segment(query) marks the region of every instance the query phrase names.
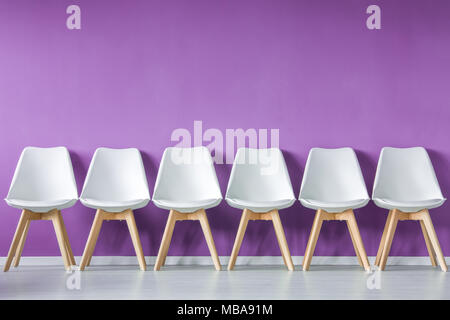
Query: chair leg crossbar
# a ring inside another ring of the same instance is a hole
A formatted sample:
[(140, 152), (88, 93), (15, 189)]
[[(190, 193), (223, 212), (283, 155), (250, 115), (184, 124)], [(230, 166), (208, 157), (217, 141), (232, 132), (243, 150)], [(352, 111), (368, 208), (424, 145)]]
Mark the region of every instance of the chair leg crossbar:
[(80, 265), (80, 270), (83, 271), (87, 265), (89, 266), (95, 247), (100, 231), (103, 221), (116, 220), (120, 221), (125, 220), (127, 223), (140, 268), (142, 271), (146, 271), (146, 264), (142, 247), (135, 221), (133, 211), (129, 209), (117, 213), (107, 212), (103, 210), (98, 209), (90, 232), (82, 258)]
[(427, 209), (412, 213), (403, 212), (397, 209), (390, 210), (382, 236), (375, 263), (381, 270), (384, 270), (387, 262), (387, 260), (391, 247), (398, 221), (419, 221), (425, 241), (432, 265), (436, 267), (438, 261), (442, 271), (446, 272), (448, 269), (430, 216)]
[(40, 213), (29, 211), (31, 210), (23, 210), (13, 238), (4, 268), (5, 272), (9, 270), (12, 262), (14, 258), (14, 267), (18, 267), (28, 232), (31, 220), (51, 220), (53, 224), (59, 246), (66, 270), (71, 270), (71, 266), (77, 265), (76, 264), (69, 241), (67, 233), (61, 213), (59, 210), (55, 209), (45, 213)]
[(206, 213), (204, 209), (200, 209), (192, 213), (182, 213), (175, 210), (170, 211), (160, 247), (154, 269), (156, 271), (160, 270), (160, 269), (165, 263), (173, 233), (176, 221), (196, 220), (199, 221), (205, 237), (216, 271), (221, 271), (221, 266), (219, 258), (216, 249), (207, 217)]
[(232, 252), (228, 266), (228, 270), (233, 270), (245, 233), (247, 227), (248, 221), (255, 220), (272, 221), (280, 248), (284, 263), (289, 271), (293, 271), (294, 267), (289, 249), (287, 243), (285, 236), (284, 230), (279, 216), (278, 210), (274, 210), (264, 213), (257, 213), (252, 211), (248, 209), (244, 209), (239, 226)]
[(308, 271), (310, 266), (323, 221), (335, 220), (342, 221), (346, 221), (347, 225), (353, 244), (359, 263), (366, 271), (370, 271), (370, 265), (368, 259), (356, 221), (353, 210), (350, 209), (339, 213), (330, 213), (323, 210), (319, 209), (316, 214), (304, 257), (303, 264), (303, 270)]

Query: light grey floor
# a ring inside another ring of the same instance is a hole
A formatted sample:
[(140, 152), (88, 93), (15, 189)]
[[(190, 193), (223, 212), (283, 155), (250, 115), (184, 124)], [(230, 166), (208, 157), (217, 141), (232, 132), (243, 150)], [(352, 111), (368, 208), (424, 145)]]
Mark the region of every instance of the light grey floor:
[[(388, 266), (384, 272), (367, 273), (357, 266), (312, 266), (309, 272), (300, 271), (298, 265), (296, 271), (290, 273), (283, 266), (237, 266), (233, 272), (223, 271), (217, 272), (210, 266), (171, 266), (163, 267), (160, 272), (149, 271), (143, 272), (134, 266), (92, 266), (83, 272), (76, 271), (71, 274), (65, 272), (61, 266), (22, 266), (0, 274), (0, 299), (183, 299), (450, 299), (450, 275), (430, 266)], [(370, 276), (369, 283), (373, 290), (369, 289), (367, 283)], [(68, 281), (72, 280), (71, 285), (67, 286)], [(80, 289), (75, 289), (78, 282)]]

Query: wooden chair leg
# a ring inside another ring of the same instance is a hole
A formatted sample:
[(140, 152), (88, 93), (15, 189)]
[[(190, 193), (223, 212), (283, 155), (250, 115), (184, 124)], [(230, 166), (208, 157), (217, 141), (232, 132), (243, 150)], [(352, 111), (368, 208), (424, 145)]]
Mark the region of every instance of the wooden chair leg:
[(93, 255), (90, 255), (87, 261), (86, 266), (90, 266), (91, 264), (91, 262)]
[(92, 257), (92, 254), (91, 257), (90, 255), (86, 264), (86, 266), (90, 266)]
[(146, 269), (146, 264), (144, 255), (141, 243), (133, 213), (130, 209), (128, 213), (127, 212), (126, 220), (129, 230), (133, 244), (139, 263), (141, 271), (145, 271)]
[(437, 263), (435, 254), (432, 243), (431, 242), (423, 220), (421, 220), (419, 221), (424, 238), (426, 244), (427, 250), (429, 254), (431, 262), (433, 267), (437, 266)]
[(69, 256), (67, 251), (65, 238), (64, 235), (63, 229), (59, 215), (59, 211), (56, 211), (51, 217), (59, 246), (66, 270), (71, 270), (71, 264)]
[(18, 267), (24, 246), (27, 236), (31, 220), (29, 219), (27, 219), (25, 226), (25, 227), (21, 236), (21, 239), (16, 251), (15, 256), (13, 267)]
[(394, 211), (390, 210), (387, 218), (380, 242), (379, 247), (376, 258), (375, 262), (375, 266), (379, 266), (386, 238), (386, 236), (389, 224), (392, 214), (392, 212)]
[(277, 236), (277, 240), (281, 253), (284, 265), (287, 267), (288, 267), (287, 261), (282, 251), (281, 250), (282, 246)]
[[(162, 258), (161, 267), (165, 265), (166, 260), (170, 246), (171, 241), (173, 234), (173, 230), (175, 229), (172, 229), (172, 233), (170, 235), (170, 239), (168, 244), (165, 248), (165, 250), (163, 253)], [(185, 215), (181, 213), (181, 214), (172, 210), (170, 211), (173, 212), (175, 218), (175, 222), (180, 218), (180, 214), (181, 216)], [(173, 224), (175, 225), (175, 223)]]
[(237, 233), (230, 258), (228, 266), (228, 270), (233, 270), (233, 269), (235, 265), (236, 261), (245, 233), (248, 224), (250, 213), (250, 211), (244, 208), (241, 218)]
[(277, 239), (280, 246), (281, 253), (289, 271), (294, 271), (294, 267), (291, 256), (286, 239), (283, 227), (277, 210), (273, 210), (271, 213), (272, 220), (274, 227)]
[(163, 266), (165, 266), (165, 264), (168, 252), (163, 256), (161, 264), (161, 268)]
[(303, 269), (304, 271), (308, 271), (316, 245), (320, 232), (323, 221), (323, 216), (322, 218), (323, 213), (322, 210), (318, 210), (315, 216), (312, 228), (308, 242), (304, 257), (303, 264)]
[(350, 235), (354, 249), (355, 250), (359, 265), (363, 267), (363, 262), (362, 262), (360, 254), (356, 244), (354, 236), (351, 228), (350, 225), (349, 221), (346, 221), (346, 222)]
[(58, 214), (61, 224), (64, 237), (65, 241), (65, 246), (67, 253), (69, 257), (69, 260), (72, 266), (75, 266), (76, 264), (76, 263), (71, 247), (67, 232), (62, 215), (60, 211), (59, 210)]
[(200, 222), (209, 250), (216, 269), (217, 271), (221, 271), (221, 266), (220, 262), (212, 235), (208, 220), (206, 214), (207, 213), (203, 210), (202, 209), (199, 213), (199, 218)]
[(442, 271), (447, 272), (448, 269), (441, 248), (430, 216), (428, 210), (424, 210), (423, 215), (423, 220), (424, 224), (432, 245), (435, 253), (436, 253), (437, 259), (438, 260), (441, 267)]
[(90, 258), (93, 254), (95, 247), (103, 221), (103, 214), (101, 210), (97, 210), (91, 230), (84, 250), (80, 265), (79, 270), (82, 271), (84, 270), (87, 263), (90, 259)]
[(12, 241), (8, 254), (4, 267), (3, 271), (6, 272), (9, 270), (10, 266), (15, 255), (25, 228), (28, 220), (28, 212), (25, 210), (23, 210)]
[(390, 251), (393, 239), (397, 225), (398, 221), (398, 217), (396, 211), (397, 210), (393, 210), (391, 215), (387, 223), (388, 223), (388, 228), (386, 234), (385, 242), (384, 243), (380, 260), (379, 265), (380, 270), (384, 270), (386, 265), (388, 256)]
[(363, 243), (359, 230), (353, 211), (351, 211), (349, 215), (347, 220), (350, 232), (353, 236), (355, 245), (355, 251), (357, 251), (357, 256), (358, 252), (364, 268), (366, 271), (370, 271), (370, 266), (366, 252)]
[(156, 261), (154, 268), (155, 271), (159, 271), (163, 263), (164, 260), (165, 262), (165, 257), (167, 256), (175, 225), (176, 221), (176, 212), (172, 210), (171, 210), (167, 221), (162, 240)]

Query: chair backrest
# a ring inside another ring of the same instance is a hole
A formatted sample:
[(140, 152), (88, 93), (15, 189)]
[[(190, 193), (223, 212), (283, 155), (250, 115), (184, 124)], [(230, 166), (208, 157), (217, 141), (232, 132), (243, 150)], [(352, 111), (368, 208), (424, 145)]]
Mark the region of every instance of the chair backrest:
[(434, 199), (443, 199), (443, 197), (430, 159), (427, 152), (423, 147), (403, 148), (398, 148), (386, 147), (381, 150), (376, 173), (372, 197), (381, 199), (384, 198), (399, 201), (416, 201)]
[(277, 148), (260, 149), (248, 148), (239, 148), (236, 155), (228, 184), (226, 197), (230, 199), (235, 198), (251, 201), (272, 201), (290, 199), (295, 199), (290, 179), (282, 152)]
[(146, 199), (150, 199), (150, 196), (145, 171), (139, 150), (135, 148), (120, 149), (102, 148), (97, 149), (90, 164), (81, 195), (80, 197), (86, 199), (128, 201), (126, 200)]
[(309, 153), (301, 186), (299, 199), (310, 199), (327, 202), (340, 202), (361, 199), (369, 199), (367, 191), (357, 157), (353, 149), (349, 148), (326, 149), (322, 148), (312, 148)]
[(160, 200), (193, 201), (211, 199), (221, 199), (222, 196), (210, 152), (205, 146), (186, 148), (170, 147), (165, 149), (160, 165), (155, 185), (153, 199)]
[(6, 199), (16, 199), (34, 201), (39, 201), (69, 199), (78, 199), (77, 189), (70, 157), (68, 150), (64, 147), (43, 148), (33, 147), (26, 147), (23, 151), (18, 162), (8, 194)]

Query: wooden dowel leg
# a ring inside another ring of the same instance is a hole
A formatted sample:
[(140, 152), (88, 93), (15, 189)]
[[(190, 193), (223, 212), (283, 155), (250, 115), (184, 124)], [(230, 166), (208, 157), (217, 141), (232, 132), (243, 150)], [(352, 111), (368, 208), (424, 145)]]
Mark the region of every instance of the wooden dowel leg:
[(393, 239), (397, 225), (398, 221), (398, 218), (396, 210), (393, 210), (391, 215), (387, 223), (388, 223), (388, 227), (386, 235), (386, 238), (383, 247), (381, 257), (379, 264), (379, 266), (380, 270), (384, 270), (387, 262), (388, 255), (389, 255)]
[[(288, 267), (287, 261), (283, 253), (283, 251), (281, 251), (282, 258), (283, 258), (283, 262), (286, 267)], [(277, 240), (280, 250), (281, 250), (282, 246), (277, 236)]]
[(354, 249), (355, 250), (359, 265), (362, 266), (363, 266), (363, 262), (362, 262), (360, 254), (356, 244), (352, 230), (352, 229), (348, 220), (346, 222), (350, 235)]
[(390, 210), (387, 218), (380, 242), (379, 247), (376, 258), (375, 263), (376, 266), (379, 266), (383, 250), (385, 244), (386, 236), (389, 224), (392, 214), (392, 212), (394, 211)]
[(67, 253), (69, 257), (69, 260), (72, 266), (76, 265), (76, 263), (71, 247), (67, 232), (64, 222), (61, 212), (60, 210), (58, 214), (60, 220), (64, 237), (65, 241), (65, 245)]
[(288, 246), (285, 235), (279, 215), (278, 210), (273, 210), (271, 213), (272, 220), (277, 238), (279, 243), (281, 252), (284, 259), (287, 265), (288, 270), (290, 271), (294, 271), (294, 266), (292, 260), (292, 259)]
[(164, 266), (165, 266), (166, 258), (167, 258), (167, 254), (164, 254), (163, 259), (162, 257), (161, 267)]
[(146, 264), (144, 255), (139, 235), (133, 213), (130, 209), (128, 213), (127, 212), (126, 220), (129, 230), (133, 244), (138, 260), (140, 267), (141, 270), (144, 271), (146, 270)]
[(71, 270), (71, 264), (69, 256), (67, 251), (65, 238), (64, 235), (63, 229), (59, 215), (59, 211), (55, 211), (52, 215), (51, 218), (55, 231), (57, 239), (61, 253), (64, 263), (66, 270)]
[(154, 268), (155, 271), (159, 271), (168, 252), (176, 221), (176, 212), (172, 210), (171, 210), (167, 221), (163, 236), (158, 254)]
[(202, 209), (200, 213), (199, 211), (199, 218), (201, 226), (212, 258), (216, 270), (219, 271), (221, 270), (221, 266), (220, 261), (218, 256), (213, 238), (208, 220), (206, 214), (207, 213), (203, 210)]
[(428, 210), (423, 211), (423, 220), (424, 224), (432, 245), (435, 253), (436, 253), (437, 259), (438, 260), (441, 267), (442, 271), (447, 272), (447, 267), (438, 239), (430, 216)]
[(322, 214), (323, 216), (322, 210), (318, 210), (315, 216), (313, 224), (308, 242), (304, 257), (303, 264), (303, 269), (304, 271), (308, 271), (316, 245), (320, 232), (323, 221), (323, 219)]
[(166, 260), (170, 246), (176, 221), (184, 219), (185, 214), (183, 213), (179, 213), (173, 210), (173, 213), (175, 221), (171, 232), (170, 235), (170, 239), (168, 240), (168, 244), (165, 246), (164, 251), (161, 258), (161, 267), (165, 265)]
[(348, 223), (350, 231), (354, 238), (355, 245), (357, 253), (358, 255), (358, 252), (364, 268), (366, 271), (370, 271), (370, 266), (366, 252), (363, 243), (355, 217), (353, 212), (352, 210), (348, 217)]
[(235, 265), (236, 261), (245, 233), (248, 224), (250, 213), (250, 211), (246, 209), (245, 208), (242, 214), (240, 222), (231, 254), (228, 266), (228, 270), (233, 270), (233, 269)]
[(91, 230), (85, 247), (80, 265), (79, 269), (82, 271), (84, 270), (87, 263), (90, 258), (93, 254), (95, 247), (103, 221), (103, 213), (101, 210), (97, 210)]
[(421, 220), (419, 221), (424, 238), (426, 244), (427, 250), (429, 254), (432, 265), (433, 266), (437, 266), (437, 263), (435, 254), (432, 243), (431, 242), (423, 220)]
[(91, 257), (90, 255), (86, 264), (86, 266), (90, 266), (92, 258), (92, 254)]
[(24, 246), (27, 236), (30, 223), (30, 219), (27, 219), (26, 222), (25, 227), (22, 234), (19, 245), (18, 245), (15, 256), (13, 267), (18, 267), (18, 266), (20, 262), (20, 258), (21, 258)]
[(23, 210), (18, 224), (11, 244), (6, 261), (4, 267), (3, 271), (6, 272), (9, 270), (10, 266), (15, 255), (20, 241), (27, 223), (28, 217), (28, 212), (25, 210)]

